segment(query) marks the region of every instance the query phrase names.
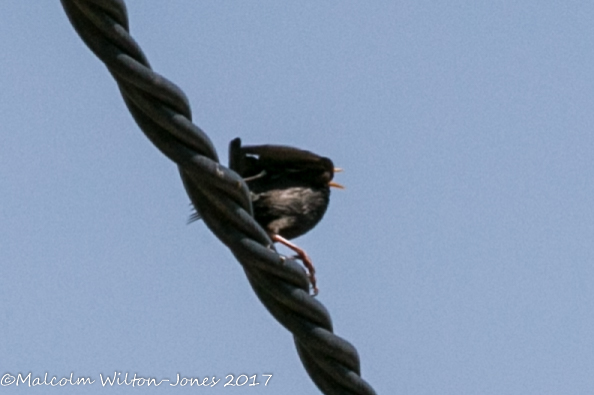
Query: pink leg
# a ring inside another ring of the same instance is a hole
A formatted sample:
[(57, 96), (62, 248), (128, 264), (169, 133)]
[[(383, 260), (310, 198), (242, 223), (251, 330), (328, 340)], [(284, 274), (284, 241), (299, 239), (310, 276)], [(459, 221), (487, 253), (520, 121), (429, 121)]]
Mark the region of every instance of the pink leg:
[(318, 290), (316, 282), (315, 269), (311, 260), (305, 251), (296, 245), (292, 243), (288, 240), (277, 234), (272, 234), (271, 237), (273, 241), (278, 242), (286, 246), (296, 252), (298, 256), (308, 270), (309, 274), (309, 278), (313, 289), (313, 296), (316, 296), (318, 294)]

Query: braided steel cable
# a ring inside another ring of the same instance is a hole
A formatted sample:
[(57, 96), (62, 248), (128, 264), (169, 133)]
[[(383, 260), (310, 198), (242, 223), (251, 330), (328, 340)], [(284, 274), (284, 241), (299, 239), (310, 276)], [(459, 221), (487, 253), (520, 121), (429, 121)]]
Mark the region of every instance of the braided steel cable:
[(216, 151), (207, 135), (191, 121), (190, 105), (183, 91), (171, 82), (153, 71), (140, 47), (129, 34), (127, 13), (124, 0), (60, 0), (72, 25), (88, 47), (105, 64), (117, 83), (128, 109), (143, 132), (160, 151), (178, 165), (183, 183), (194, 206), (208, 227), (232, 252), (242, 266), (255, 293), (270, 313), (293, 334), (298, 353), (307, 372), (321, 391), (326, 394), (375, 394), (373, 388), (360, 377), (360, 363), (356, 349), (348, 342), (334, 334), (329, 313), (319, 301), (309, 295), (309, 282), (302, 266), (293, 258), (283, 257), (277, 253), (267, 233), (253, 219), (248, 187), (240, 176), (219, 163)]

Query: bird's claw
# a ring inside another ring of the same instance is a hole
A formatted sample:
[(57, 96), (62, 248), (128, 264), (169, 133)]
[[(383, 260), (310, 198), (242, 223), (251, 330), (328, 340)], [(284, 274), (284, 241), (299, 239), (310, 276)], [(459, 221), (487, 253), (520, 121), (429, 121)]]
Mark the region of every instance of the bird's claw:
[(304, 252), (303, 254), (299, 254), (294, 256), (293, 258), (301, 260), (303, 264), (306, 268), (308, 272), (308, 278), (310, 282), (313, 293), (312, 296), (318, 296), (319, 290), (317, 286), (317, 282), (315, 274), (315, 268), (311, 260), (308, 255)]
[(303, 264), (306, 268), (308, 272), (308, 277), (310, 281), (313, 292), (313, 296), (317, 295), (319, 291), (317, 287), (317, 283), (315, 275), (315, 269), (313, 263), (305, 251), (299, 247), (283, 237), (277, 234), (272, 234), (271, 237), (273, 241), (279, 242), (284, 245), (296, 252), (297, 254), (294, 258), (301, 260)]

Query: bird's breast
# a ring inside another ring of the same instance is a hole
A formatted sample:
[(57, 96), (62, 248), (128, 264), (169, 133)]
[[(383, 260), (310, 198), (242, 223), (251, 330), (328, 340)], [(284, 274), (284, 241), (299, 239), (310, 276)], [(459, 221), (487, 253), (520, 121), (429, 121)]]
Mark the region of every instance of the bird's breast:
[(307, 186), (291, 186), (284, 188), (274, 188), (262, 190), (256, 189), (252, 191), (252, 200), (255, 219), (262, 226), (270, 232), (278, 234), (288, 239), (297, 237), (311, 230), (322, 218), (327, 208), (329, 201), (329, 188), (315, 188)]

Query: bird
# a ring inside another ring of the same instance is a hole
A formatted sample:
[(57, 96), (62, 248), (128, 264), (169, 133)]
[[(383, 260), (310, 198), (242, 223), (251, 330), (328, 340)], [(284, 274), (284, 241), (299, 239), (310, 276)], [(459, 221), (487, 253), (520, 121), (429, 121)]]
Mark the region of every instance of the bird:
[(289, 240), (299, 237), (312, 229), (320, 222), (328, 207), (331, 187), (345, 189), (342, 185), (333, 181), (334, 174), (343, 170), (336, 168), (330, 159), (305, 150), (283, 145), (263, 145), (241, 146), (241, 138), (236, 138), (229, 143), (229, 168), (239, 174), (244, 180), (249, 188), (255, 221), (266, 230), (273, 242), (281, 243), (294, 251), (307, 269), (314, 296), (319, 293), (315, 273), (315, 268), (311, 259), (305, 251)]

